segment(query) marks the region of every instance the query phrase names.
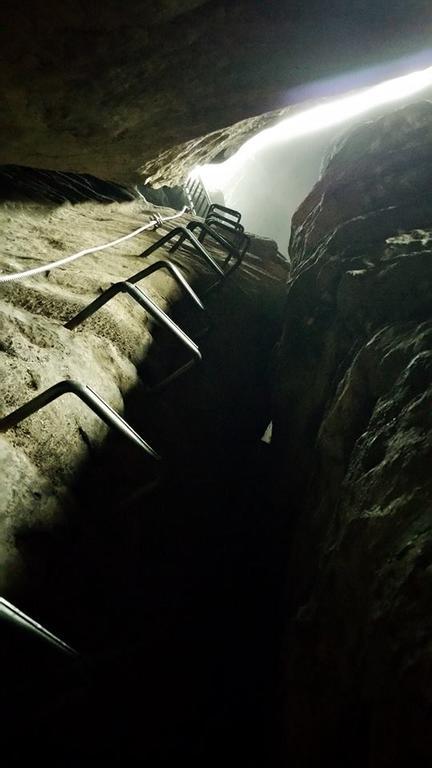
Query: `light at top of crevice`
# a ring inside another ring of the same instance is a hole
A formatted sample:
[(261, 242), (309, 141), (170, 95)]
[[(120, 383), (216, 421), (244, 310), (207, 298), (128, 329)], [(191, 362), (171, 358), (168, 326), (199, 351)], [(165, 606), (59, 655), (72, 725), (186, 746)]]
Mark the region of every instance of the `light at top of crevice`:
[(228, 183), (246, 163), (250, 161), (260, 150), (280, 142), (285, 142), (299, 137), (317, 133), (350, 120), (375, 108), (397, 102), (421, 92), (432, 85), (432, 65), (430, 67), (388, 80), (356, 92), (318, 105), (297, 113), (262, 131), (246, 141), (232, 157), (221, 163), (198, 166), (193, 169), (190, 176), (200, 176), (204, 183), (216, 186)]

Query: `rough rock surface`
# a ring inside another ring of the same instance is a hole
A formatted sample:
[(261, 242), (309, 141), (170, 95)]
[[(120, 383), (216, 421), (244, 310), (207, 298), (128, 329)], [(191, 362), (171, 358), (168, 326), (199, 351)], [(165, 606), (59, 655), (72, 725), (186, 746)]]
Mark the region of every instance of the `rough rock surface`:
[[(126, 295), (116, 297), (73, 332), (62, 325), (109, 286), (167, 255), (163, 248), (144, 260), (138, 257), (145, 248), (178, 223), (186, 223), (187, 216), (167, 223), (156, 232), (148, 231), (113, 248), (84, 257), (64, 267), (23, 280), (0, 284), (0, 368), (1, 390), (0, 418), (60, 380), (71, 378), (89, 385), (119, 412), (123, 412), (124, 403), (132, 394), (136, 402), (145, 402), (145, 385), (157, 382), (177, 366), (178, 346), (159, 332), (155, 345), (155, 328), (149, 316)], [(37, 543), (37, 531), (59, 530), (78, 517), (75, 487), (106, 440), (109, 429), (75, 396), (68, 393), (0, 436), (0, 593), (6, 595), (22, 589), (26, 579), (26, 541), (36, 540), (37, 564), (43, 567), (43, 553)], [(6, 203), (0, 208), (2, 271), (10, 273), (45, 263), (93, 245), (110, 241), (145, 224), (156, 210), (142, 201), (105, 204), (90, 202), (57, 206), (38, 203)], [(237, 311), (242, 314), (241, 294), (252, 295), (252, 306), (270, 304), (272, 314), (283, 287), (287, 265), (278, 260), (276, 250), (265, 246), (261, 257), (257, 238), (231, 286), (240, 293)], [(160, 270), (139, 284), (168, 314), (183, 308), (183, 293), (169, 273)], [(200, 295), (215, 282), (214, 272), (193, 253), (184, 250), (171, 257)], [(223, 397), (225, 376), (222, 372), (201, 407), (211, 414), (216, 400)], [(121, 500), (133, 486), (136, 476), (127, 476), (127, 468), (118, 486)], [(145, 420), (137, 429), (158, 451), (160, 437), (157, 430), (148, 437)], [(138, 449), (121, 440), (119, 463)], [(132, 464), (145, 474), (142, 463), (152, 461), (144, 456), (138, 463), (132, 456)], [(215, 258), (223, 260), (226, 254), (206, 243)], [(173, 210), (157, 208), (158, 215), (174, 215)], [(220, 310), (222, 327), (225, 321), (223, 293)]]
[(432, 286), (432, 104), (420, 103), (358, 127), (337, 146), (321, 178), (294, 217), (291, 253), (293, 272), (288, 293), (284, 332), (275, 364), (277, 379), (272, 445), (281, 463), (280, 499), (291, 501), (290, 552), (286, 610), (288, 616), (283, 664), (285, 714), (282, 728), (291, 765), (312, 767), (331, 760), (334, 765), (377, 766), (425, 765), (431, 756), (432, 582), (432, 314), (430, 301)]
[[(153, 340), (153, 327), (145, 312), (126, 296), (118, 296), (75, 331), (64, 329), (63, 324), (111, 284), (140, 270), (146, 265), (138, 254), (158, 236), (150, 230), (111, 249), (84, 257), (62, 268), (24, 280), (0, 285), (1, 345), (0, 349), (1, 415), (5, 415), (43, 390), (63, 379), (72, 378), (88, 384), (116, 409), (122, 411), (124, 397), (132, 388), (140, 385), (137, 368), (148, 354)], [(0, 584), (3, 592), (8, 591), (20, 568), (16, 539), (21, 530), (34, 526), (58, 524), (74, 503), (70, 490), (81, 468), (106, 436), (108, 429), (75, 395), (65, 395), (0, 437), (1, 468), (0, 507)], [(88, 246), (110, 241), (139, 227), (151, 217), (152, 209), (140, 202), (103, 205), (95, 203), (54, 207), (38, 204), (4, 204), (0, 210), (2, 235), (2, 269), (6, 272), (17, 271), (62, 257)], [(167, 310), (181, 295), (176, 283), (165, 270), (145, 280), (145, 291)], [(198, 274), (209, 279), (207, 269), (196, 263), (184, 271), (193, 282)], [(173, 211), (158, 209), (162, 214), (173, 215)], [(157, 252), (150, 261), (161, 257)]]
[(43, 0), (18, 0), (6, 9), (0, 31), (2, 118), (0, 130), (0, 163), (91, 173), (100, 178), (129, 181), (141, 166), (168, 148), (218, 130), (247, 117), (277, 109), (302, 98), (288, 93), (292, 87), (380, 61), (385, 62), (428, 46), (431, 26), (430, 4), (424, 0), (408, 4), (402, 0), (378, 4), (365, 10), (364, 3), (334, 0), (324, 5), (318, 0), (264, 3), (259, 0), (168, 0), (103, 2), (77, 0), (54, 3)]

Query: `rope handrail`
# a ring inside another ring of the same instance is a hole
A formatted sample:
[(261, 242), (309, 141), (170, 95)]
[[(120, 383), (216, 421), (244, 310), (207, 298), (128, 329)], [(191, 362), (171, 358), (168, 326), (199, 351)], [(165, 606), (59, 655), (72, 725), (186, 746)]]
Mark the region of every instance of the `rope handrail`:
[(161, 217), (158, 213), (154, 214), (154, 219), (147, 224), (140, 227), (128, 234), (107, 243), (87, 248), (63, 258), (43, 265), (18, 272), (7, 274), (0, 274), (0, 283), (6, 283), (26, 278), (41, 273), (47, 272), (72, 262), (85, 255), (98, 252), (108, 248), (113, 247), (134, 237), (151, 228), (157, 229), (162, 224), (167, 221), (171, 221), (181, 217), (185, 213), (189, 210), (186, 205), (180, 212), (174, 215), (166, 217)]

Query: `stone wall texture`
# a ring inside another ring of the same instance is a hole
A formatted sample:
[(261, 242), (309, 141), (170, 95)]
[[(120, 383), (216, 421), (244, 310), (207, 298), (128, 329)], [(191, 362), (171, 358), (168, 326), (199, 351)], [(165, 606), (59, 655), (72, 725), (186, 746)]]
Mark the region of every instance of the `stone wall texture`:
[(283, 656), (284, 730), (288, 752), (295, 766), (317, 766), (331, 758), (338, 765), (372, 766), (421, 765), (430, 758), (432, 641), (430, 608), (432, 596), (432, 307), (432, 104), (423, 101), (355, 128), (335, 147), (320, 180), (294, 216), (291, 244), (292, 274), (288, 293), (284, 332), (277, 354), (273, 444), (281, 462), (280, 507), (290, 509), (290, 562), (287, 582), (285, 651)]
[[(159, 152), (221, 130), (240, 120), (287, 106), (302, 97), (291, 94), (290, 89), (308, 82), (395, 59), (428, 46), (432, 19), (430, 4), (424, 0), (407, 3), (402, 0), (372, 4), (334, 0), (324, 4), (318, 0), (272, 0), (271, 4), (254, 0), (176, 0), (126, 1), (68, 0), (59, 4), (44, 0), (18, 0), (7, 5), (0, 30), (0, 87), (2, 94), (2, 116), (0, 128), (0, 163), (85, 173), (124, 182), (139, 177), (140, 167), (145, 176), (155, 176), (155, 166), (145, 167)], [(210, 139), (205, 158), (217, 154)], [(239, 140), (235, 129), (234, 144)]]

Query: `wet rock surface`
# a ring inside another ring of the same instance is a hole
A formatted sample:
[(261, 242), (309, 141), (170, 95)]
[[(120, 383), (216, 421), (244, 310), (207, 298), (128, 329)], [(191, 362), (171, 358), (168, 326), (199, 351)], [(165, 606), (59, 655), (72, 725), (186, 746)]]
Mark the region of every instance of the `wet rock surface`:
[(280, 461), (279, 499), (290, 499), (290, 535), (286, 606), (286, 643), (283, 656), (284, 726), (287, 754), (294, 766), (316, 766), (330, 759), (337, 765), (379, 766), (421, 764), (430, 760), (431, 580), (432, 428), (432, 324), (431, 320), (432, 258), (430, 185), (432, 105), (422, 102), (355, 129), (336, 147), (322, 177), (295, 215), (290, 249), (293, 269), (287, 300), (284, 331), (275, 363), (277, 381), (272, 445)]

